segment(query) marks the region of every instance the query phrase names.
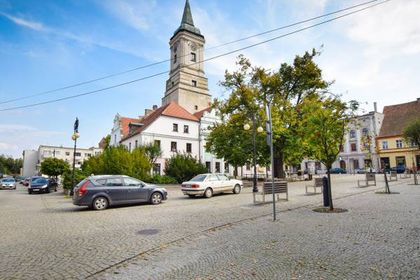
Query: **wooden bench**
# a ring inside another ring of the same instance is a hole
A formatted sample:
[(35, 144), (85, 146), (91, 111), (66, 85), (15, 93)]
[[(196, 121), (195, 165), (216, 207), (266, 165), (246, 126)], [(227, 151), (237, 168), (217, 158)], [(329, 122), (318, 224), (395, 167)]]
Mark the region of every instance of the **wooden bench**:
[[(322, 193), (323, 187), (323, 178), (315, 178), (314, 180), (314, 184), (312, 185), (305, 185), (305, 193), (308, 194), (317, 194), (316, 188), (320, 188), (320, 193)], [(308, 192), (308, 188), (313, 188), (314, 190), (314, 192)]]
[(395, 181), (399, 180), (397, 178), (397, 172), (395, 171), (390, 171), (390, 177), (389, 181), (392, 182), (390, 181)]
[[(365, 187), (372, 186), (376, 186), (376, 175), (373, 173), (366, 173), (365, 175), (365, 179), (363, 180), (358, 180), (358, 187)], [(370, 182), (373, 182), (373, 184), (370, 184)], [(363, 184), (359, 184), (362, 182), (363, 182)]]
[[(283, 180), (275, 180), (274, 183), (274, 193), (277, 197), (277, 201), (280, 199), (279, 196), (280, 193), (285, 193), (286, 195), (286, 200), (288, 200), (288, 190), (287, 181)], [(253, 193), (254, 200), (254, 204), (258, 202), (256, 198), (257, 195), (262, 195), (263, 197), (263, 201), (261, 202), (265, 203), (265, 196), (270, 194), (272, 195), (273, 194), (273, 190), (272, 181), (265, 181), (262, 187), (262, 190), (256, 193)]]

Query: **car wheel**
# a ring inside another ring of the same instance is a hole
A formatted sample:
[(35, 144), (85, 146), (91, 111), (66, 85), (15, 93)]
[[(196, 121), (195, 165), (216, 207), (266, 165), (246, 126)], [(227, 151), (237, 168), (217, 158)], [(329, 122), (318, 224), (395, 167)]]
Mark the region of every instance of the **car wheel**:
[(45, 191), (46, 193), (50, 193), (50, 190), (47, 186), (47, 189)]
[(108, 200), (104, 197), (98, 197), (94, 199), (92, 204), (92, 208), (96, 210), (103, 210), (107, 208), (108, 206)]
[(208, 198), (212, 197), (213, 193), (212, 189), (211, 188), (207, 188), (204, 193), (204, 197), (207, 198)]
[(241, 188), (239, 184), (236, 184), (233, 189), (233, 193), (235, 194), (239, 194), (241, 192)]
[(162, 194), (158, 192), (153, 192), (155, 193), (152, 193), (151, 197), (150, 202), (154, 205), (160, 204), (162, 201)]

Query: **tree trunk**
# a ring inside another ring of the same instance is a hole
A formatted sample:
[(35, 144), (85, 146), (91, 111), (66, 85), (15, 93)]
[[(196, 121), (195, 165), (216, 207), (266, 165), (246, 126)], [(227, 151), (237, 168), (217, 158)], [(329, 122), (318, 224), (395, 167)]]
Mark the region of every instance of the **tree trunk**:
[(235, 180), (237, 178), (238, 172), (238, 167), (236, 164), (234, 167), (234, 174)]
[(333, 165), (330, 165), (328, 166), (327, 167), (328, 186), (328, 191), (329, 201), (329, 205), (331, 212), (334, 208), (333, 207), (333, 203), (331, 187), (332, 187), (331, 183), (331, 179), (330, 170), (332, 166)]

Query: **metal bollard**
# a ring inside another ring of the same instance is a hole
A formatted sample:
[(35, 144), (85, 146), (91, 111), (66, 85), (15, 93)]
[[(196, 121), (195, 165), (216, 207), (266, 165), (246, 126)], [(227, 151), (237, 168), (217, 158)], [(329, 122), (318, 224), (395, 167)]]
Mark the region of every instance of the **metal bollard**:
[(329, 187), (328, 182), (328, 178), (324, 176), (323, 179), (323, 203), (324, 207), (329, 207), (329, 190), (328, 192)]

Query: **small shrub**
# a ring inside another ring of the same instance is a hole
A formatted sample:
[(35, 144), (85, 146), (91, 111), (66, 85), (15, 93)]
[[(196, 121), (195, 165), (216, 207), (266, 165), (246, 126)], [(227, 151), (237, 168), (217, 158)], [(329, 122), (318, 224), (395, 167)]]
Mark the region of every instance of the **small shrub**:
[[(63, 174), (63, 182), (62, 180), (63, 188), (66, 189), (72, 189), (72, 172), (70, 171), (68, 171)], [(81, 170), (77, 169), (75, 169), (74, 184), (76, 185), (81, 181), (87, 177)]]
[(177, 182), (178, 181), (174, 178), (170, 176), (164, 175), (154, 175), (154, 176), (150, 178), (150, 182), (156, 184), (176, 184)]
[(165, 170), (165, 174), (174, 178), (175, 178), (178, 183), (181, 183), (190, 179), (196, 175), (202, 173), (206, 173), (208, 169), (195, 158), (188, 154), (176, 154), (166, 161)]

